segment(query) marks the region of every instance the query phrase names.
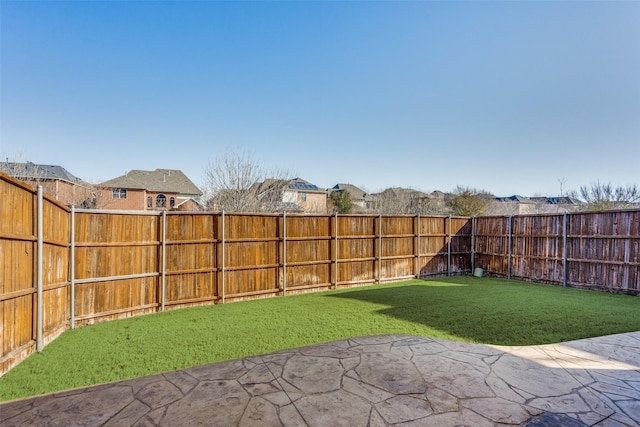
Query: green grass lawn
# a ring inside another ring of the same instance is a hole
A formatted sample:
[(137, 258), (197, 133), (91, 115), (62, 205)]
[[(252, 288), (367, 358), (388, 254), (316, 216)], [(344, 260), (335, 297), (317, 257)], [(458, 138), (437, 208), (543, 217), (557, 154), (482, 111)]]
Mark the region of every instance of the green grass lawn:
[(414, 280), (398, 283), (177, 310), (94, 325), (68, 331), (46, 347), (42, 353), (34, 354), (0, 379), (0, 401), (66, 389), (134, 377), (311, 344), (358, 336), (378, 334), (408, 334), (480, 343), (507, 345), (527, 345), (549, 343), (640, 330), (640, 298), (492, 278), (452, 277), (432, 280)]

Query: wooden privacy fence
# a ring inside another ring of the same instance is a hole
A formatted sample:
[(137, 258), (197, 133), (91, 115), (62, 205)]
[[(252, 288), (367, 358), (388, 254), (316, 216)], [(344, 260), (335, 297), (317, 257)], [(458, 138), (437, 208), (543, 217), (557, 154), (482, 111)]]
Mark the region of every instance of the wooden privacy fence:
[(52, 199), (43, 196), (42, 192), (0, 173), (0, 375), (35, 351), (40, 351), (46, 343), (54, 339), (69, 327), (69, 239), (70, 235), (69, 210)]
[(307, 215), (174, 212), (111, 212), (71, 209), (73, 232), (71, 239), (71, 295), (74, 302), (69, 327), (171, 308), (216, 303), (234, 300), (384, 282), (433, 275), (458, 274), (471, 271), (470, 247), (470, 225), (467, 219), (444, 217)]
[(26, 185), (0, 173), (0, 329), (2, 339), (0, 375), (67, 329), (75, 326), (175, 308), (243, 299), (386, 282), (407, 278), (459, 274), (471, 271), (471, 228), (468, 219), (447, 217), (352, 215), (225, 214), (219, 213), (70, 210)]
[(369, 215), (314, 215), (70, 210), (27, 185), (0, 173), (0, 375), (67, 329), (82, 325), (174, 308), (393, 281), (408, 278), (469, 273), (477, 266), (494, 275), (620, 292), (640, 294), (640, 210), (573, 214), (470, 218)]
[(628, 210), (548, 215), (473, 218), (474, 265), (484, 269), (489, 273), (514, 278), (566, 285), (577, 287), (640, 295), (640, 210)]

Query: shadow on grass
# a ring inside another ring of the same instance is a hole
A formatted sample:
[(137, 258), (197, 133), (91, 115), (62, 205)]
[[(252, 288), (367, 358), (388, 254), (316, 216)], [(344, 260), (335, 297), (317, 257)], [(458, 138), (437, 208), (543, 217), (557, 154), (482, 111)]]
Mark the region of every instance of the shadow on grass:
[(381, 315), (419, 324), (439, 331), (456, 339), (473, 342), (503, 345), (527, 345), (552, 343), (637, 330), (640, 326), (640, 318), (637, 314), (640, 300), (625, 296), (583, 291), (497, 279), (465, 277), (409, 281), (407, 285), (361, 289), (327, 295), (331, 298), (349, 298), (387, 306), (376, 311)]

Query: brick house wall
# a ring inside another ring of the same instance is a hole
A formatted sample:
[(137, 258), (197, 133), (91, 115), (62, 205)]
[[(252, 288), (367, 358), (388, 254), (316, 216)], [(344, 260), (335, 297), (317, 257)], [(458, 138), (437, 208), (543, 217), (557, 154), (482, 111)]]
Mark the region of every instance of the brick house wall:
[(101, 209), (128, 210), (149, 210), (154, 211), (173, 210), (188, 199), (196, 199), (193, 205), (198, 205), (197, 201), (202, 193), (180, 170), (162, 169), (157, 169), (153, 171), (133, 170), (124, 175), (99, 184), (99, 190), (97, 207)]
[[(97, 209), (128, 210), (170, 210), (172, 207), (171, 198), (174, 206), (179, 203), (177, 194), (165, 192), (154, 192), (138, 189), (126, 189), (126, 196), (123, 198), (124, 193), (120, 190), (108, 189), (100, 189), (98, 192)], [(161, 198), (157, 196), (164, 196), (164, 206), (162, 206)]]
[(84, 204), (91, 203), (93, 199), (93, 189), (80, 185), (61, 180), (25, 179), (23, 177), (22, 181), (36, 188), (41, 185), (44, 193), (52, 197), (58, 201), (68, 206), (74, 206), (79, 207)]
[(102, 189), (98, 189), (97, 201), (96, 208), (101, 209), (128, 210), (146, 210), (146, 194), (145, 190), (135, 189), (126, 189), (126, 197), (123, 198), (121, 193), (114, 197), (114, 190), (110, 188)]
[(296, 204), (302, 208), (305, 212), (314, 213), (327, 213), (327, 198), (326, 193), (304, 192), (298, 192)]
[[(146, 191), (145, 208), (147, 210), (170, 210), (178, 204), (178, 196), (176, 193), (162, 192), (154, 192)], [(164, 203), (162, 203), (160, 196), (164, 196)]]
[(202, 211), (203, 209), (195, 200), (191, 199), (184, 201), (176, 201), (176, 206), (175, 210), (180, 211)]

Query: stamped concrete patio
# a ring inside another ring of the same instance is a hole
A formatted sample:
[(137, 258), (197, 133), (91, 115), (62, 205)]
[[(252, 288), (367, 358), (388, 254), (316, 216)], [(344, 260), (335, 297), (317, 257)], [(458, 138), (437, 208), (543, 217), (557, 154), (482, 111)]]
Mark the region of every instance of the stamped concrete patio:
[(14, 401), (0, 405), (0, 424), (4, 426), (42, 425), (163, 426), (201, 425), (232, 426), (488, 426), (516, 425), (537, 426), (640, 426), (640, 331), (558, 344), (523, 347), (502, 347), (455, 342), (421, 337), (395, 335), (362, 337), (277, 352), (271, 354), (212, 364), (156, 375)]

